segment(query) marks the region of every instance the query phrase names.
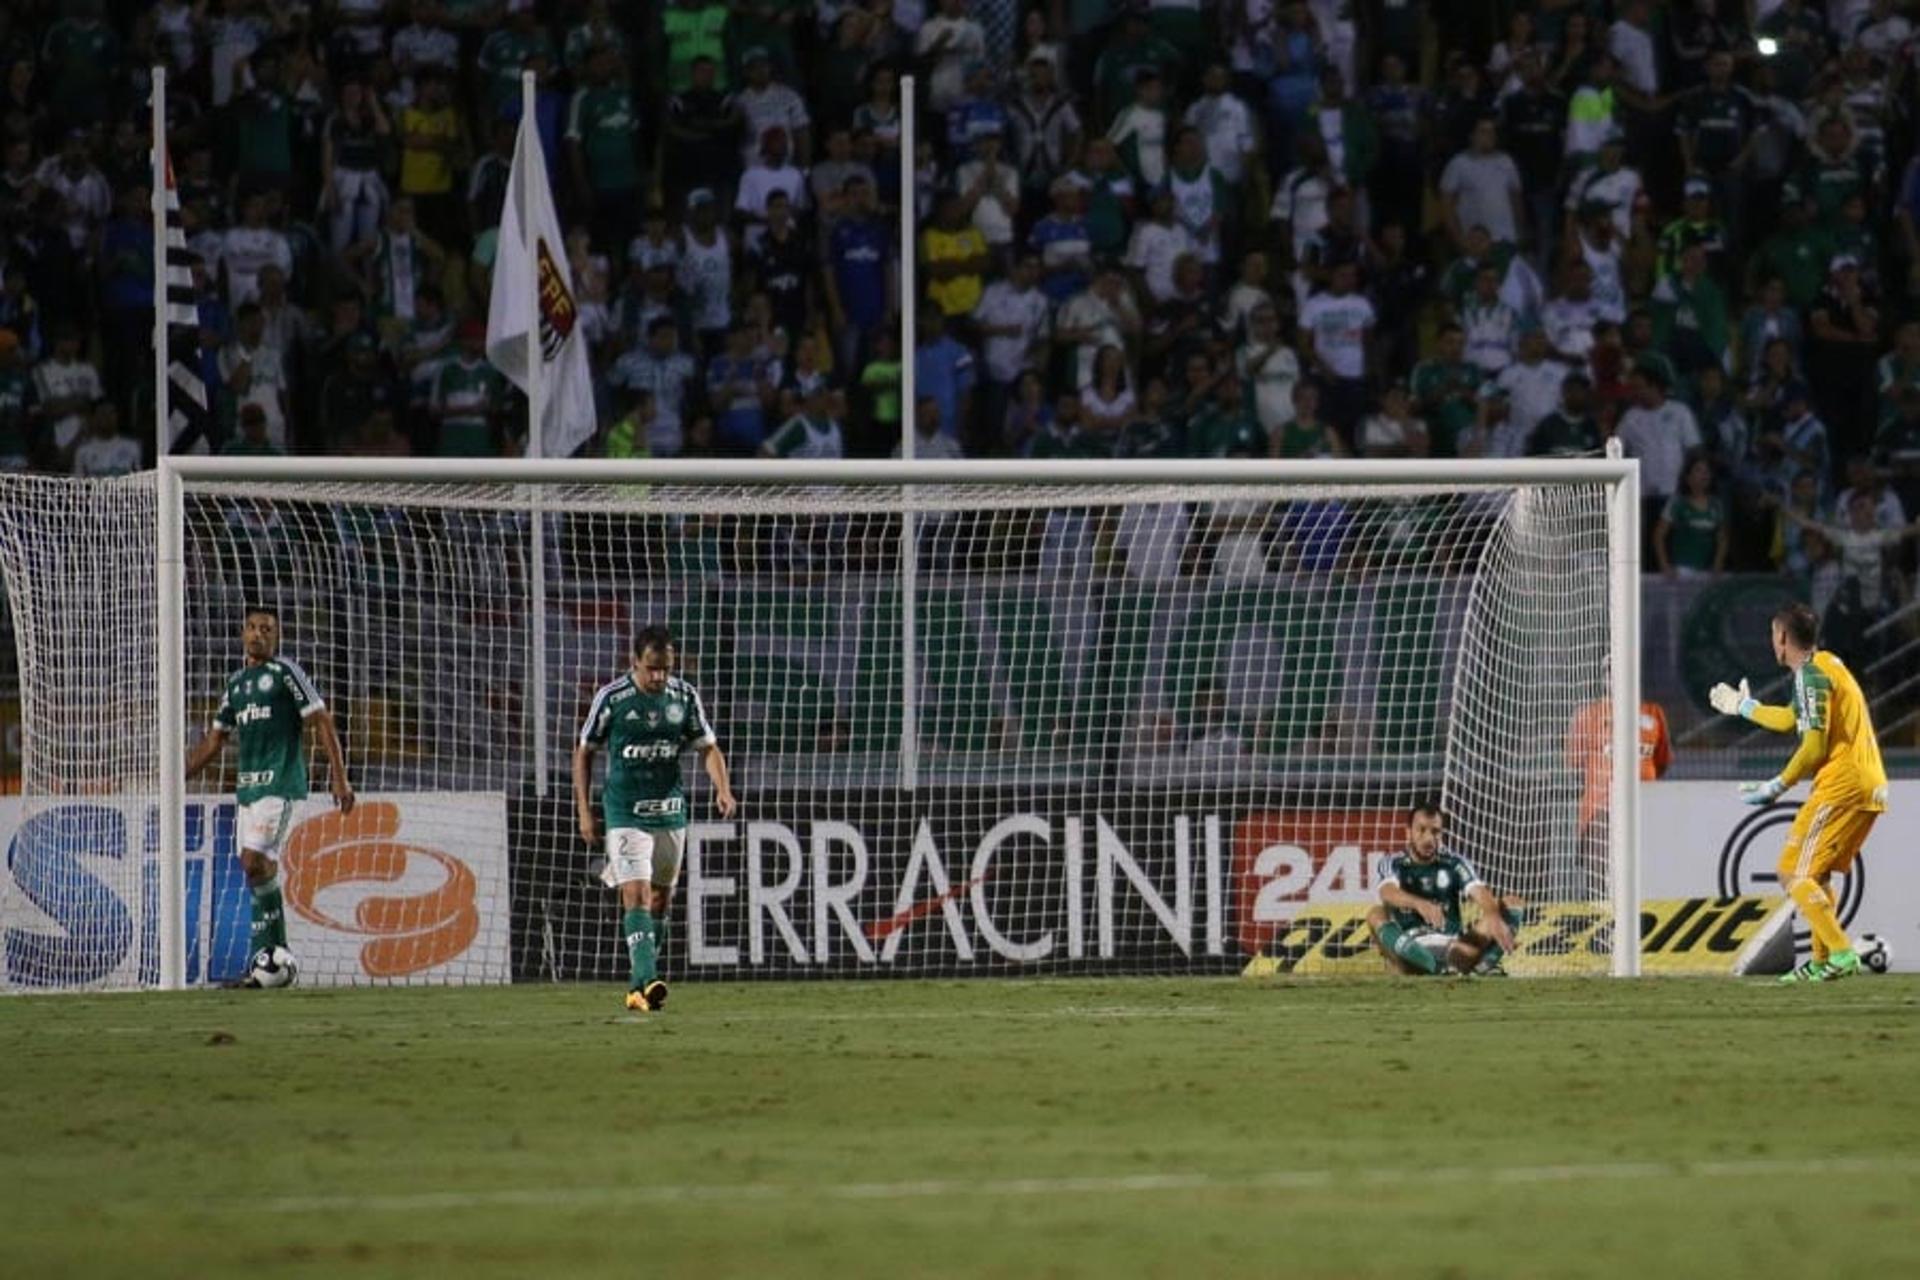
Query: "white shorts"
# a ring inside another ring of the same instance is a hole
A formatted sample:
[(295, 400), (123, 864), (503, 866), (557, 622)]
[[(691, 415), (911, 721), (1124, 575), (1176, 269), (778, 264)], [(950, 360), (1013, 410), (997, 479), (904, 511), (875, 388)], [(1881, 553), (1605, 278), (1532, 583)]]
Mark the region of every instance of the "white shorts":
[(1457, 935), (1435, 930), (1425, 930), (1411, 933), (1412, 941), (1433, 957), (1443, 972), (1449, 968), (1449, 957), (1451, 948), (1459, 939)]
[(292, 824), (296, 803), (280, 797), (265, 797), (248, 804), (239, 806), (237, 818), (237, 843), (242, 850), (252, 850), (268, 857), (278, 857)]
[(670, 888), (676, 883), (686, 836), (685, 828), (651, 830), (627, 827), (610, 829), (606, 837), (606, 864), (601, 874), (602, 882), (611, 887), (637, 882), (649, 882), (657, 886)]

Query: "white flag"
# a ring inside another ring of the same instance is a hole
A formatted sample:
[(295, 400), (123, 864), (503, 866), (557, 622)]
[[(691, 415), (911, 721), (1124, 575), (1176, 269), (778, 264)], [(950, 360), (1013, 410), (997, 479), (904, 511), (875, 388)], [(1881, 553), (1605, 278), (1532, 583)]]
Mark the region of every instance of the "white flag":
[[(521, 120), (499, 231), (486, 337), (487, 359), (525, 393), (529, 387), (528, 337), (531, 329), (538, 334), (544, 404), (542, 430), (537, 438), (529, 431), (528, 456), (568, 457), (595, 433), (597, 424), (587, 343), (579, 327), (579, 311), (550, 190), (542, 147), (530, 112)], [(523, 191), (527, 217), (522, 219)]]

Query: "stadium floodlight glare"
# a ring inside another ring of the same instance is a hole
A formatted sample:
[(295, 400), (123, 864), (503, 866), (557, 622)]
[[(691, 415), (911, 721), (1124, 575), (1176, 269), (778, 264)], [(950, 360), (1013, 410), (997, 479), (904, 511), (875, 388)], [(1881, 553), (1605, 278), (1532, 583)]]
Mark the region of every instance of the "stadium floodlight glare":
[[(500, 797), (439, 816), (441, 845), (505, 848), (506, 875), (469, 891), (478, 928), (510, 940), (515, 978), (612, 978), (624, 960), (562, 779), (541, 796), (531, 726), (543, 722), (559, 769), (593, 688), (624, 669), (633, 628), (666, 623), (733, 764), (742, 812), (721, 822), (700, 776), (668, 967), (677, 976), (1233, 971), (1328, 895), (1372, 896), (1367, 855), (1388, 853), (1404, 805), (1438, 790), (1454, 846), (1493, 884), (1544, 904), (1579, 904), (1590, 928), (1579, 939), (1537, 937), (1508, 967), (1522, 973), (1637, 972), (1637, 771), (1616, 769), (1595, 795), (1568, 761), (1568, 725), (1597, 698), (1611, 709), (1611, 759), (1636, 759), (1638, 468), (1628, 461), (797, 462), (168, 458), (159, 473), (106, 481), (0, 476), (0, 559), (21, 657), (25, 819), (54, 814), (34, 881), (0, 880), (0, 924), (10, 931), (2, 988), (176, 986), (208, 976), (206, 829), (169, 838), (153, 814), (185, 807), (180, 757), (233, 665), (242, 606), (263, 599), (279, 605), (287, 644), (335, 709), (363, 807), (387, 795)], [(359, 971), (354, 951), (302, 952), (293, 919), (302, 982), (499, 980), (507, 971), (413, 955), (404, 920), (381, 939), (384, 969)], [(528, 565), (530, 516), (548, 513), (544, 587)], [(547, 679), (534, 683), (530, 617), (546, 618)], [(389, 867), (418, 896), (437, 892), (430, 864)], [(160, 709), (171, 700), (182, 741), (162, 741)], [(328, 812), (321, 786), (305, 816)]]

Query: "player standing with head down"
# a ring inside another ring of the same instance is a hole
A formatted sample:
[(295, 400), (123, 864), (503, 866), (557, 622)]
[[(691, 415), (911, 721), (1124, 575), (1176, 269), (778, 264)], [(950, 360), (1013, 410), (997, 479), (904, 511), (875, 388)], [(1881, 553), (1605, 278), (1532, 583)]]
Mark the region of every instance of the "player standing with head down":
[(723, 817), (730, 817), (736, 808), (726, 761), (695, 688), (672, 674), (678, 653), (668, 629), (649, 625), (634, 637), (630, 671), (600, 689), (592, 700), (573, 755), (572, 777), (580, 835), (596, 852), (603, 846), (591, 802), (591, 763), (594, 752), (605, 745), (609, 758), (602, 800), (605, 822), (605, 883), (620, 890), (624, 936), (630, 956), (632, 982), (625, 1007), (640, 1012), (659, 1010), (667, 998), (667, 985), (658, 978), (658, 958), (664, 946), (666, 918), (680, 866), (688, 818), (680, 761), (687, 747), (697, 751), (715, 790), (715, 806)]
[[(328, 764), (332, 798), (343, 812), (352, 812), (355, 802), (334, 720), (312, 682), (296, 662), (279, 654), (281, 625), (274, 609), (256, 605), (246, 609), (243, 626), (244, 665), (229, 676), (210, 730), (192, 750), (184, 768), (189, 780), (219, 756), (229, 737), (238, 737), (239, 753), (236, 792), (240, 857), (252, 896), (250, 954), (287, 945), (286, 930), (277, 859), (291, 825), (295, 806), (309, 795), (304, 727), (314, 724)], [(260, 986), (250, 974), (242, 986)]]
[[(1443, 819), (1436, 801), (1418, 802), (1409, 813), (1405, 850), (1393, 858), (1379, 886), (1380, 902), (1368, 911), (1367, 921), (1377, 947), (1389, 967), (1398, 974), (1437, 974), (1449, 971), (1501, 974), (1500, 959), (1515, 946), (1509, 906), (1517, 900), (1502, 901), (1483, 881), (1463, 857), (1442, 848)], [(1472, 900), (1481, 911), (1475, 928), (1463, 928), (1461, 900)]]
[(1862, 964), (1836, 915), (1831, 876), (1849, 871), (1886, 802), (1887, 778), (1864, 694), (1846, 666), (1832, 653), (1817, 649), (1818, 619), (1809, 605), (1797, 603), (1780, 610), (1770, 622), (1775, 659), (1794, 674), (1792, 707), (1767, 706), (1752, 698), (1744, 678), (1737, 689), (1721, 682), (1710, 691), (1710, 703), (1721, 714), (1738, 715), (1775, 732), (1800, 732), (1801, 745), (1780, 774), (1765, 783), (1741, 783), (1741, 800), (1752, 805), (1768, 805), (1810, 773), (1814, 776), (1813, 791), (1799, 809), (1779, 863), (1779, 880), (1813, 930), (1812, 958), (1781, 979), (1789, 983), (1832, 980), (1857, 974)]

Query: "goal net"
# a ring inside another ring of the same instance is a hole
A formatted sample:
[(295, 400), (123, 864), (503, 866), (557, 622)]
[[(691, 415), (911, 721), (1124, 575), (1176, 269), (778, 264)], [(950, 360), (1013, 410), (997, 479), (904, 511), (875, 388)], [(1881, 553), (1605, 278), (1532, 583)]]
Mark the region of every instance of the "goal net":
[(1635, 670), (1609, 578), (1632, 560), (1608, 535), (1625, 463), (1430, 471), (1322, 465), (1002, 470), (993, 484), (923, 463), (926, 485), (851, 464), (837, 468), (482, 464), (440, 481), (429, 463), (378, 478), (296, 479), (294, 470), (227, 460), (180, 465), (184, 647), (175, 671), (157, 660), (156, 478), (95, 482), (0, 477), (0, 552), (22, 675), (24, 794), (0, 801), (8, 873), (0, 882), (6, 989), (157, 985), (163, 947), (179, 946), (189, 986), (234, 977), (246, 964), (248, 893), (238, 866), (233, 751), (185, 786), (182, 848), (165, 852), (158, 700), (179, 688), (190, 740), (203, 734), (242, 658), (239, 629), (249, 604), (277, 610), (283, 645), (336, 717), (359, 805), (341, 815), (310, 733), (311, 798), (295, 809), (280, 859), (291, 941), (307, 984), (617, 979), (627, 971), (617, 902), (578, 830), (568, 770), (594, 690), (626, 670), (636, 628), (667, 625), (729, 760), (741, 808), (723, 819), (692, 755), (685, 762), (690, 827), (664, 953), (669, 977), (1235, 972), (1257, 958), (1286, 972), (1377, 972), (1364, 918), (1416, 800), (1440, 799), (1451, 846), (1495, 889), (1527, 899), (1511, 972), (1630, 971), (1632, 885), (1626, 781), (1611, 785), (1609, 706)]

